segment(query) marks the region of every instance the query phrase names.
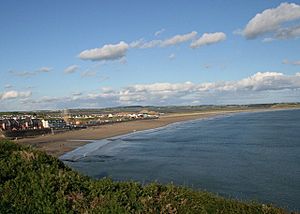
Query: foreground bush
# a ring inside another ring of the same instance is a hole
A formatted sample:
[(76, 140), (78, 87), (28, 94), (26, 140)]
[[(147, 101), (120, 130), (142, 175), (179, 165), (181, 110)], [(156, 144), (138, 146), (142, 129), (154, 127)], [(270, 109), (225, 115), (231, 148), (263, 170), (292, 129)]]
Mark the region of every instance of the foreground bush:
[(94, 180), (73, 171), (56, 158), (49, 156), (44, 153), (31, 148), (18, 145), (8, 141), (0, 142), (0, 213), (285, 213), (280, 209), (265, 205), (250, 203), (245, 203), (234, 200), (224, 198), (205, 192), (194, 191), (189, 189), (172, 185), (162, 185), (155, 183), (144, 186), (134, 182), (114, 182), (110, 179)]

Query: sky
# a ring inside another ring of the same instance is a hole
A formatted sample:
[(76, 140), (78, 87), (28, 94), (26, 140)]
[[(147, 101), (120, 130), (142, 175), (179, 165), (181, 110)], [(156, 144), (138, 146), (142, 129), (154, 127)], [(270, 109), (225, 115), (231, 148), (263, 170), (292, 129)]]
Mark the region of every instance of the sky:
[(33, 1), (1, 0), (0, 8), (0, 111), (32, 110), (78, 108), (96, 108), (135, 105), (154, 105), (158, 106), (175, 105), (240, 104), (286, 102), (300, 102), (300, 1), (254, 0), (250, 1), (232, 0), (197, 0), (183, 1), (176, 0), (154, 1), (118, 1), (40, 0)]

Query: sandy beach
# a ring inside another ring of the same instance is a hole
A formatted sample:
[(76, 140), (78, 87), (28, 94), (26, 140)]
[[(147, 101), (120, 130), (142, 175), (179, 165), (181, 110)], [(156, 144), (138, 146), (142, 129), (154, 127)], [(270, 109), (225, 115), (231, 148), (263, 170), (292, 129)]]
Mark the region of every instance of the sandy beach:
[(233, 110), (201, 112), (187, 113), (169, 114), (161, 116), (159, 119), (145, 120), (138, 120), (134, 121), (110, 124), (98, 126), (80, 130), (66, 132), (53, 135), (48, 135), (31, 138), (27, 138), (16, 140), (17, 143), (30, 145), (53, 156), (58, 157), (68, 152), (93, 141), (126, 134), (133, 132), (156, 128), (165, 126), (172, 123), (190, 120), (205, 118), (233, 113), (253, 111), (264, 111), (261, 109), (257, 110), (249, 109), (243, 110)]

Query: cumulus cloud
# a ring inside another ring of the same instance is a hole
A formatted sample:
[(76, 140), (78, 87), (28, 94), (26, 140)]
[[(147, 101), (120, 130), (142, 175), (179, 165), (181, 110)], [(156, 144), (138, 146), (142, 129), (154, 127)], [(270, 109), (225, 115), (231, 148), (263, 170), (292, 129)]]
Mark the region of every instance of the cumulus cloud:
[(141, 49), (152, 48), (161, 46), (162, 42), (162, 40), (156, 40), (146, 41), (143, 39), (139, 39), (139, 40), (131, 42), (130, 45), (131, 48), (139, 48)]
[(123, 89), (119, 92), (119, 98), (121, 103), (134, 104), (142, 103), (145, 104), (152, 104), (154, 103), (158, 104), (162, 102), (169, 103), (182, 103), (183, 100), (190, 103), (193, 101), (198, 100), (204, 97), (214, 96), (218, 97), (218, 95), (226, 93), (232, 97), (232, 94), (238, 94), (242, 95), (251, 93), (256, 94), (261, 92), (300, 89), (300, 76), (296, 75), (292, 76), (288, 76), (277, 72), (265, 72), (263, 73), (259, 72), (247, 78), (238, 81), (205, 83), (197, 84), (190, 82), (172, 84), (170, 83), (160, 83), (137, 85), (130, 86)]
[(76, 65), (70, 65), (72, 66), (68, 66), (68, 67), (64, 69), (64, 73), (67, 74), (75, 73), (78, 69), (80, 67)]
[(123, 57), (119, 59), (119, 62), (122, 64), (126, 64), (127, 62), (127, 61), (126, 57)]
[(274, 38), (277, 39), (281, 39), (281, 40), (293, 38), (297, 38), (300, 37), (300, 26), (291, 26), (293, 27), (288, 27), (279, 29), (275, 34)]
[(51, 71), (53, 69), (49, 67), (42, 67), (40, 68), (35, 72), (41, 72), (44, 73), (42, 72), (46, 73)]
[(19, 98), (26, 98), (31, 96), (32, 94), (32, 92), (30, 91), (19, 92), (19, 91), (12, 90), (10, 91), (5, 92), (1, 94), (0, 95), (0, 100), (14, 99)]
[(278, 7), (265, 10), (261, 13), (256, 14), (247, 24), (245, 28), (241, 32), (243, 36), (244, 36), (248, 39), (254, 39), (267, 33), (279, 33), (278, 37), (286, 38), (293, 36), (295, 34), (299, 36), (297, 29), (291, 30), (294, 28), (285, 28), (285, 30), (282, 29), (282, 25), (300, 19), (300, 6), (294, 3), (281, 3)]
[(183, 100), (190, 103), (201, 98), (211, 96), (216, 96), (226, 93), (232, 95), (237, 93), (242, 95), (246, 93), (257, 93), (269, 91), (276, 91), (287, 90), (300, 89), (300, 76), (296, 75), (292, 76), (288, 76), (277, 72), (265, 72), (263, 73), (259, 72), (251, 76), (238, 81), (218, 82), (212, 82), (196, 84), (191, 82), (177, 83), (164, 83), (140, 84), (129, 86), (124, 88), (119, 91), (115, 91), (114, 94), (118, 94), (119, 101), (123, 104), (149, 104), (170, 103), (181, 103)]
[(188, 92), (192, 93), (195, 89), (195, 84), (194, 84), (190, 82), (186, 82), (184, 83), (179, 83), (175, 84), (167, 83), (140, 84), (127, 87), (121, 90), (119, 94), (119, 98), (120, 102), (127, 104), (145, 102), (155, 103), (168, 100), (168, 99), (174, 97), (181, 97)]
[(122, 41), (117, 44), (107, 44), (102, 47), (93, 49), (86, 50), (82, 51), (79, 55), (79, 58), (85, 60), (97, 61), (106, 60), (116, 60), (121, 58), (125, 56), (129, 47), (130, 46), (126, 43)]
[(186, 42), (191, 40), (195, 38), (197, 34), (196, 30), (186, 34), (179, 34), (167, 39), (163, 40), (156, 40), (146, 41), (143, 39), (131, 42), (130, 45), (131, 48), (142, 48), (140, 49), (159, 47), (164, 47), (171, 46)]
[(103, 93), (114, 93), (114, 89), (110, 87), (102, 87), (101, 89)]
[(241, 80), (230, 84), (225, 85), (225, 89), (244, 90), (260, 91), (265, 90), (275, 90), (292, 89), (296, 89), (300, 88), (300, 79), (295, 76), (287, 76), (281, 73), (275, 72), (259, 72), (254, 75), (250, 77)]
[(178, 44), (189, 41), (190, 40), (191, 40), (196, 37), (197, 33), (196, 31), (192, 31), (192, 32), (186, 34), (180, 35), (176, 35), (170, 38), (163, 41), (162, 42), (161, 46), (170, 46)]
[[(193, 40), (197, 35), (197, 31), (193, 31), (185, 34), (178, 34), (169, 38), (162, 40), (157, 39), (148, 41), (141, 39), (134, 41), (128, 44), (122, 41), (117, 44), (107, 44), (102, 47), (93, 49), (85, 50), (78, 55), (80, 59), (86, 60), (97, 61), (114, 60), (118, 60), (122, 63), (126, 62), (126, 55), (129, 48), (134, 48), (143, 49), (159, 47), (165, 47), (172, 46)], [(226, 35), (221, 32), (210, 34), (203, 34), (203, 36), (196, 41), (192, 43), (191, 47), (195, 48), (203, 45), (207, 45), (222, 41), (226, 39)], [(156, 37), (165, 30), (163, 29), (156, 32)]]
[[(73, 93), (72, 95), (63, 97), (43, 97), (39, 99), (24, 99), (21, 101), (25, 106), (30, 105), (31, 108), (41, 109), (44, 108), (70, 108), (75, 107), (79, 108), (88, 107), (104, 107), (126, 105), (182, 105), (203, 104), (236, 104), (247, 103), (284, 102), (299, 102), (300, 92), (300, 72), (293, 75), (288, 75), (278, 72), (259, 72), (253, 75), (236, 81), (195, 83), (191, 82), (174, 83), (162, 82), (147, 84), (139, 84), (127, 86), (120, 89), (106, 88), (105, 87), (98, 91)], [(12, 92), (9, 94), (5, 95), (5, 100), (9, 97), (25, 97), (30, 95), (17, 92)], [(0, 98), (3, 99), (3, 93)]]
[(192, 42), (190, 46), (192, 48), (197, 48), (202, 46), (209, 45), (223, 41), (226, 39), (226, 34), (222, 32), (216, 32), (214, 33), (205, 33), (198, 39)]
[(267, 37), (263, 39), (262, 42), (266, 43), (275, 41), (276, 39), (275, 38)]

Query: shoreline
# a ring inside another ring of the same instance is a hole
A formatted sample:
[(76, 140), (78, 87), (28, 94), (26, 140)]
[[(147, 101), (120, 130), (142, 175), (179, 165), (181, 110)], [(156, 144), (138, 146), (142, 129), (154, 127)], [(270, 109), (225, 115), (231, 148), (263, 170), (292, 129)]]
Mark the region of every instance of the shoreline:
[(113, 137), (129, 134), (131, 133), (159, 128), (172, 124), (179, 122), (194, 120), (211, 118), (212, 117), (245, 112), (258, 112), (282, 110), (287, 110), (298, 109), (296, 108), (279, 108), (277, 109), (250, 109), (228, 110), (220, 110), (199, 112), (183, 113), (177, 113), (167, 114), (162, 116), (158, 119), (148, 120), (138, 120), (126, 122), (112, 124), (108, 124), (94, 127), (90, 127), (87, 129), (66, 132), (53, 135), (48, 135), (31, 138), (25, 138), (15, 141), (20, 144), (30, 145), (34, 147), (39, 150), (46, 152), (46, 153), (55, 157), (59, 157), (69, 152), (94, 141), (95, 140), (101, 140)]

